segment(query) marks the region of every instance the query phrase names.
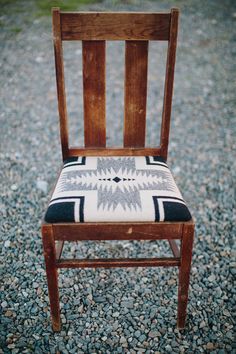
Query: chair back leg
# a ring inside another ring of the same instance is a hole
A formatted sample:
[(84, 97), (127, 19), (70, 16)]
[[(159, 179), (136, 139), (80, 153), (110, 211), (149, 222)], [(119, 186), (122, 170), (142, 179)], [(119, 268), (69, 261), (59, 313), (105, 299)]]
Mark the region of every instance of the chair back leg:
[(57, 332), (61, 330), (60, 315), (59, 295), (58, 284), (58, 275), (56, 265), (56, 254), (55, 243), (53, 235), (52, 225), (42, 225), (42, 236), (44, 252), (45, 261), (47, 278), (51, 313), (53, 330)]
[(191, 262), (192, 256), (193, 241), (194, 233), (194, 224), (184, 224), (183, 229), (183, 233), (181, 243), (181, 258), (179, 270), (179, 274), (178, 297), (178, 312), (177, 325), (179, 329), (183, 329), (185, 326), (186, 314), (188, 298), (188, 293), (190, 277)]

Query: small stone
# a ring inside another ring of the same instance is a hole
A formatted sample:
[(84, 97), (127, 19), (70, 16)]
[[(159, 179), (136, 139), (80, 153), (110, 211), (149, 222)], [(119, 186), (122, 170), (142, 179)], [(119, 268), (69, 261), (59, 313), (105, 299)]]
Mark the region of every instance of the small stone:
[(12, 191), (16, 191), (18, 188), (19, 187), (15, 184), (13, 184), (12, 186), (11, 184), (11, 189)]
[(138, 329), (137, 332), (136, 330), (134, 334), (136, 338), (139, 338), (141, 334), (141, 333)]
[(168, 352), (172, 352), (172, 349), (170, 345), (168, 343), (165, 348), (166, 351)]
[(150, 338), (154, 338), (158, 336), (158, 332), (157, 331), (153, 331), (151, 330), (148, 335)]
[(33, 337), (37, 340), (39, 340), (41, 338), (37, 335), (33, 334)]
[(6, 308), (8, 305), (6, 301), (3, 301), (1, 304), (2, 309), (3, 308)]
[(230, 317), (230, 312), (226, 309), (224, 309), (223, 312), (224, 315), (228, 317)]
[(172, 169), (174, 174), (179, 174), (181, 172), (181, 168), (178, 166), (176, 166)]
[(98, 297), (94, 297), (94, 301), (97, 303), (101, 303), (106, 302), (106, 298), (101, 296), (96, 296)]
[(44, 61), (43, 57), (39, 56), (35, 58), (36, 63), (42, 63)]
[(127, 341), (125, 337), (123, 336), (121, 336), (120, 341), (121, 344), (126, 343), (127, 343)]
[(214, 282), (216, 278), (214, 274), (210, 275), (207, 279), (209, 280), (207, 281)]
[(94, 300), (93, 299), (93, 295), (92, 294), (88, 294), (90, 295), (87, 295), (87, 299), (90, 301)]
[(96, 311), (92, 313), (92, 317), (94, 318), (98, 318), (98, 311), (97, 313)]
[(8, 240), (4, 242), (4, 246), (5, 248), (9, 248), (11, 244), (12, 243)]
[(8, 309), (5, 313), (5, 316), (8, 317), (12, 317), (13, 316), (13, 312), (9, 310)]
[(13, 343), (10, 344), (9, 343), (7, 347), (10, 349), (14, 349), (15, 348), (15, 344)]
[(201, 324), (200, 322), (199, 328), (204, 328), (206, 326), (206, 322), (205, 321), (201, 321)]
[(212, 342), (208, 342), (206, 346), (207, 349), (209, 350), (213, 350), (214, 348), (214, 344)]
[(78, 307), (78, 312), (81, 313), (83, 312), (83, 303), (82, 305)]
[(132, 309), (134, 306), (133, 301), (122, 301), (121, 303), (121, 307), (126, 307), (124, 308)]
[(146, 339), (146, 335), (145, 334), (141, 334), (139, 338), (138, 339), (140, 343), (144, 342)]
[(36, 184), (37, 188), (45, 194), (47, 193), (48, 187), (48, 183), (46, 181), (42, 180), (38, 180)]
[(119, 317), (120, 313), (118, 312), (114, 312), (112, 315), (112, 317)]

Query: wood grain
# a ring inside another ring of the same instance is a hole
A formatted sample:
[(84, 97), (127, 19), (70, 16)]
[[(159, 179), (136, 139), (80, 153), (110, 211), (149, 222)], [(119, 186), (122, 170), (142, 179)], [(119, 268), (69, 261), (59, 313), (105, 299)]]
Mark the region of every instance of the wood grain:
[(148, 55), (148, 41), (126, 41), (125, 52), (125, 105), (124, 128), (124, 147), (145, 147), (146, 110), (147, 86)]
[(165, 80), (164, 94), (163, 107), (162, 119), (161, 132), (161, 148), (162, 150), (161, 155), (167, 160), (169, 137), (170, 123), (172, 104), (173, 89), (174, 77), (175, 66), (176, 56), (177, 38), (178, 32), (178, 25), (179, 9), (172, 9), (171, 12), (170, 35), (168, 46), (167, 55), (166, 73)]
[(105, 103), (105, 41), (83, 41), (83, 82), (84, 108), (84, 135), (85, 147), (106, 147), (106, 123), (105, 114), (106, 110)]
[(190, 278), (190, 271), (191, 267), (192, 253), (194, 233), (194, 223), (190, 224), (185, 224), (183, 228), (183, 233), (181, 241), (181, 263), (179, 269), (179, 275), (178, 298), (178, 312), (177, 325), (179, 329), (183, 329), (185, 326), (188, 297), (188, 293)]
[(183, 222), (175, 223), (161, 222), (157, 223), (153, 222), (140, 223), (117, 223), (119, 222), (111, 223), (107, 222), (91, 223), (85, 222), (87, 223), (61, 223), (53, 224), (53, 231), (55, 240), (65, 240), (69, 241), (88, 240), (131, 240), (140, 239), (138, 240), (176, 239), (181, 238), (182, 234)]
[(48, 224), (42, 224), (42, 237), (46, 270), (48, 286), (48, 290), (50, 303), (51, 314), (52, 320), (52, 326), (54, 331), (60, 331), (61, 326), (60, 319), (59, 293), (58, 288), (58, 277), (56, 265), (56, 253), (55, 244), (54, 240), (53, 235), (52, 225)]
[(63, 250), (64, 242), (65, 241), (57, 241), (55, 246), (56, 252), (56, 260), (59, 260), (61, 256)]
[(75, 156), (156, 156), (160, 155), (162, 149), (158, 148), (118, 148), (120, 147), (114, 148), (89, 148), (71, 147), (69, 150), (69, 155), (70, 157)]
[(114, 12), (116, 13), (95, 12), (65, 13), (61, 12), (61, 24), (62, 40), (169, 40), (170, 13), (122, 13)]
[(65, 90), (64, 70), (63, 59), (63, 53), (61, 37), (61, 29), (60, 16), (60, 12), (58, 8), (53, 8), (52, 12), (53, 34), (54, 49), (55, 59), (56, 79), (57, 85), (58, 107), (60, 122), (60, 135), (61, 139), (62, 155), (64, 161), (68, 156), (68, 149), (69, 145), (68, 136), (68, 131), (67, 110)]
[(106, 259), (62, 259), (57, 262), (56, 266), (59, 268), (96, 268), (100, 267), (104, 268), (125, 267), (155, 267), (164, 266), (162, 267), (179, 266), (180, 264), (180, 258), (162, 257), (164, 258), (133, 258), (127, 259), (129, 258)]
[(180, 256), (180, 251), (177, 244), (176, 245), (176, 241), (173, 239), (169, 239), (168, 242), (169, 240), (169, 244), (171, 249), (174, 256), (175, 257), (179, 258)]

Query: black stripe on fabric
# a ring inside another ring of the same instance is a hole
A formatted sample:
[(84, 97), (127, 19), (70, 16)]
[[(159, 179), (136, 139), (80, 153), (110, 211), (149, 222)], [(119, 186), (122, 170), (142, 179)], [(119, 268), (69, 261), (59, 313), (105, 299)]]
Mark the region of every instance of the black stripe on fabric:
[(160, 219), (159, 208), (158, 204), (158, 200), (156, 199), (159, 199), (155, 196), (151, 197), (153, 198), (154, 205), (155, 215), (155, 222), (158, 222)]
[(85, 197), (81, 197), (80, 204), (79, 214), (80, 216), (80, 222), (84, 222), (84, 203)]
[(177, 197), (167, 196), (155, 196), (155, 198), (160, 199), (172, 199), (182, 201), (184, 203), (186, 202), (182, 199)]
[(164, 221), (187, 221), (191, 220), (191, 215), (186, 205), (181, 203), (170, 201), (163, 201), (164, 217)]
[[(70, 158), (64, 161), (64, 165), (63, 169), (69, 167), (79, 165), (79, 166), (86, 165), (86, 158), (87, 157), (83, 156), (81, 162), (73, 163), (74, 162), (78, 161), (78, 157), (74, 158)], [(69, 164), (68, 166), (66, 165)]]
[(49, 206), (46, 213), (45, 217), (45, 221), (50, 223), (67, 222), (75, 222), (74, 217), (74, 210), (75, 202), (73, 201), (67, 201), (65, 202), (55, 203)]
[[(155, 158), (159, 160), (156, 160), (157, 162), (154, 163), (150, 161), (150, 157), (149, 156), (145, 156), (147, 166), (148, 165), (161, 166), (167, 168), (168, 170), (168, 165), (167, 167), (166, 162), (162, 157), (157, 157)], [(157, 161), (161, 162), (163, 163), (158, 163), (159, 162)], [(165, 165), (163, 165), (164, 163)]]

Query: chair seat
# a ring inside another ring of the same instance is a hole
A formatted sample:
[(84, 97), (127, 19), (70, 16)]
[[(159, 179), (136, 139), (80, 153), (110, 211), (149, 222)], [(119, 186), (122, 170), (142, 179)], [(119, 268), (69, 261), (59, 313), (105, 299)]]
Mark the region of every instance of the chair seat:
[(65, 161), (45, 216), (45, 221), (49, 223), (70, 222), (143, 222), (176, 221), (187, 221), (191, 219), (191, 215), (168, 167), (164, 159), (157, 156), (139, 156), (131, 157), (74, 157), (70, 158)]

